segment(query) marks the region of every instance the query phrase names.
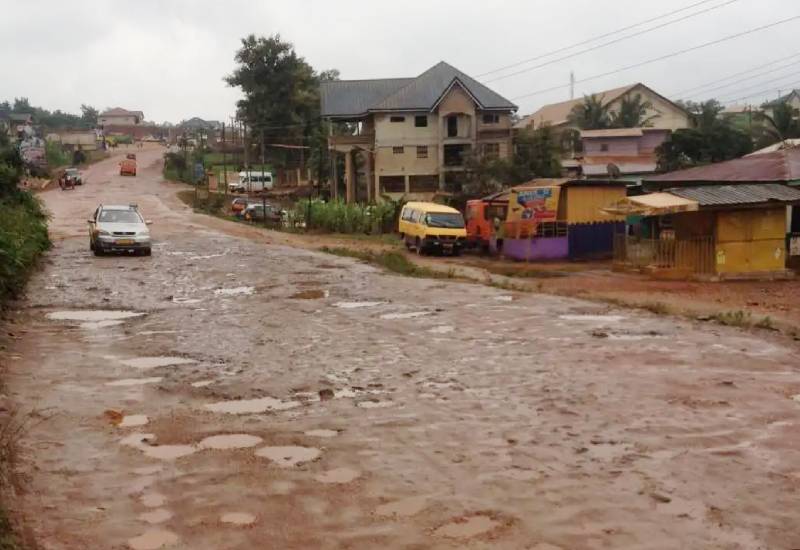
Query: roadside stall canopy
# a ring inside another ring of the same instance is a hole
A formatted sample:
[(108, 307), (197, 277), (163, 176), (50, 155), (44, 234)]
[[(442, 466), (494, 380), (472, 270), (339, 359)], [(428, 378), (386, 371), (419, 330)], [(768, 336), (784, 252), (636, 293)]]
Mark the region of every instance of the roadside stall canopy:
[(644, 195), (628, 197), (621, 199), (602, 209), (603, 212), (610, 215), (626, 215), (657, 216), (681, 212), (698, 211), (699, 205), (697, 201), (677, 196), (670, 193), (658, 192)]

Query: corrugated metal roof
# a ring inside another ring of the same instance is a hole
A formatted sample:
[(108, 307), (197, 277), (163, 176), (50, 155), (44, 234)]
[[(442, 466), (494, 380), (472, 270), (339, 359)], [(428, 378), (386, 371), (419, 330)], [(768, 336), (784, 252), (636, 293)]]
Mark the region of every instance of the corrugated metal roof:
[(795, 138), (791, 138), (780, 141), (768, 146), (761, 149), (755, 151), (745, 156), (748, 157), (781, 151), (782, 150), (800, 146), (800, 139)]
[(356, 116), (365, 115), (371, 107), (411, 82), (413, 78), (395, 78), (393, 79), (358, 80), (348, 80), (324, 82), (320, 86), (321, 98), (321, 108), (322, 116)]
[(649, 182), (745, 182), (783, 182), (800, 180), (800, 148), (788, 148), (779, 151), (741, 158), (709, 165), (682, 170), (672, 172), (646, 179)]
[(800, 189), (796, 189), (783, 184), (773, 183), (763, 184), (708, 185), (689, 187), (681, 187), (666, 189), (667, 193), (698, 202), (700, 206), (720, 206), (758, 204), (770, 202), (787, 203), (800, 201)]
[(585, 130), (580, 131), (580, 138), (603, 138), (626, 137), (639, 137), (643, 136), (643, 128), (617, 128), (615, 129)]
[(444, 62), (440, 62), (415, 78), (406, 78), (324, 82), (321, 86), (321, 97), (322, 115), (330, 117), (343, 116), (360, 116), (372, 111), (416, 110), (425, 111), (431, 110), (454, 82), (458, 82), (479, 104), (481, 109), (499, 109), (516, 110), (516, 105), (457, 69)]
[[(569, 115), (574, 107), (584, 102), (584, 97), (574, 99), (562, 102), (545, 105), (535, 112), (525, 117), (515, 124), (515, 128), (526, 128), (532, 124), (536, 127), (546, 124), (557, 126), (566, 122)], [(603, 105), (606, 105), (617, 99), (640, 84), (637, 83), (593, 94), (602, 98)]]

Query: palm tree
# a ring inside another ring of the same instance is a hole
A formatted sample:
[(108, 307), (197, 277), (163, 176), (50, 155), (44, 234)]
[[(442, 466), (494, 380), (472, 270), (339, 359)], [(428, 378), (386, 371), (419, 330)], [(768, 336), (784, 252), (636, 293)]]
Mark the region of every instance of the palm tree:
[(635, 128), (652, 126), (652, 121), (660, 115), (657, 114), (648, 116), (648, 111), (652, 110), (653, 106), (651, 102), (643, 99), (641, 94), (637, 93), (636, 95), (626, 95), (621, 99), (619, 110), (615, 112), (611, 112), (609, 116), (611, 123), (611, 127), (618, 128)]
[(773, 107), (771, 116), (764, 113), (759, 113), (758, 117), (766, 123), (764, 131), (772, 142), (782, 141), (788, 139), (800, 137), (800, 121), (798, 121), (798, 109), (792, 107), (789, 103), (782, 102), (777, 104)]
[(593, 95), (585, 96), (583, 102), (578, 104), (573, 107), (567, 118), (570, 125), (575, 126), (583, 130), (605, 129), (611, 127), (611, 122), (608, 109), (608, 104), (603, 103), (604, 96)]

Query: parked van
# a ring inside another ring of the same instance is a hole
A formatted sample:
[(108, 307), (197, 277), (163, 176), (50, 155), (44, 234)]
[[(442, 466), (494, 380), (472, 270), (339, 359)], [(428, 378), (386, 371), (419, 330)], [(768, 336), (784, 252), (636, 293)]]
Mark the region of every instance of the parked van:
[(466, 233), (465, 224), (462, 214), (456, 209), (435, 203), (425, 202), (409, 202), (402, 209), (399, 221), (399, 233), (409, 250), (413, 248), (420, 254), (436, 251), (458, 255), (466, 244)]
[(241, 193), (254, 193), (272, 189), (274, 184), (271, 172), (251, 171), (246, 172), (238, 172), (239, 180), (229, 184), (229, 191)]

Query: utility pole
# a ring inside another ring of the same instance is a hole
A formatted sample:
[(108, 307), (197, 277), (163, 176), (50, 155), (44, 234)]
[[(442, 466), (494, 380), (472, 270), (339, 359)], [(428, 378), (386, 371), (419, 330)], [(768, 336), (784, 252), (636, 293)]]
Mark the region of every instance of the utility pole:
[(263, 126), (260, 131), (260, 138), (261, 168), (261, 186), (262, 205), (264, 218), (264, 222), (265, 228), (267, 225), (266, 195), (265, 192), (264, 169), (265, 155), (264, 129)]
[(575, 75), (574, 77), (574, 71), (570, 71), (570, 100), (574, 99)]
[(224, 121), (222, 124), (222, 139), (223, 161), (223, 181), (225, 198), (227, 203), (228, 184), (227, 173), (227, 154), (226, 131), (226, 126)]

